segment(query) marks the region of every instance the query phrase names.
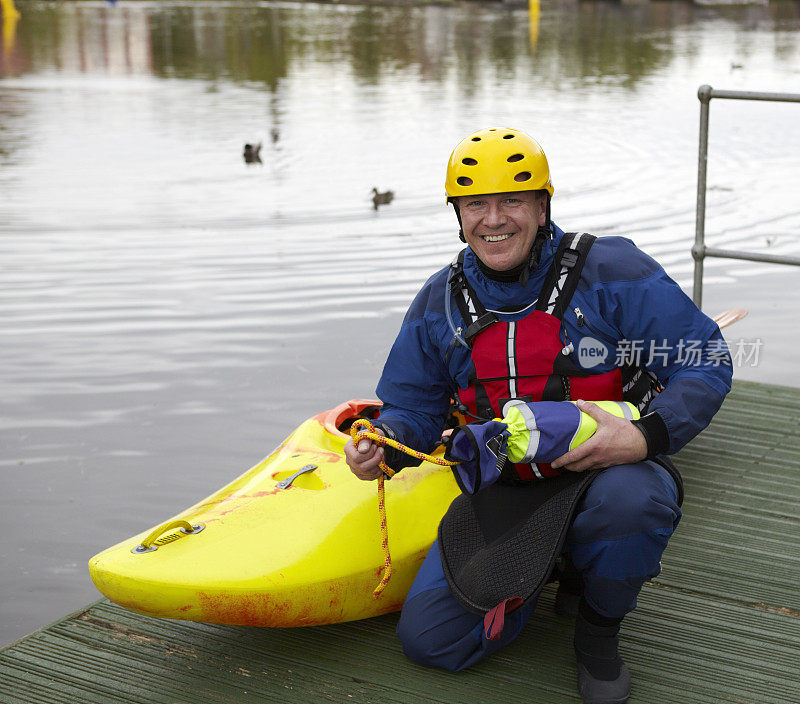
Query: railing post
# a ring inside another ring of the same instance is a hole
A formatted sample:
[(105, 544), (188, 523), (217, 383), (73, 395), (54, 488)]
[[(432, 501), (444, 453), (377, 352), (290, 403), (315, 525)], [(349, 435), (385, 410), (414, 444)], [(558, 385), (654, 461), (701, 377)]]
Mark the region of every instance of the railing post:
[(698, 172), (696, 216), (696, 234), (692, 254), (695, 261), (694, 274), (693, 299), (698, 308), (702, 308), (702, 296), (703, 262), (705, 255), (704, 235), (707, 175), (709, 115), (710, 102), (712, 95), (712, 86), (704, 85), (698, 89), (698, 98), (701, 103), (699, 137)]
[(710, 85), (701, 85), (698, 90), (698, 98), (700, 102), (700, 115), (696, 223), (696, 236), (691, 251), (692, 256), (695, 261), (694, 272), (693, 301), (698, 307), (702, 306), (703, 267), (705, 257), (717, 257), (800, 266), (800, 257), (783, 255), (772, 255), (755, 252), (745, 252), (735, 251), (705, 246), (705, 222), (710, 102), (711, 98), (800, 103), (800, 94), (747, 91), (714, 90)]

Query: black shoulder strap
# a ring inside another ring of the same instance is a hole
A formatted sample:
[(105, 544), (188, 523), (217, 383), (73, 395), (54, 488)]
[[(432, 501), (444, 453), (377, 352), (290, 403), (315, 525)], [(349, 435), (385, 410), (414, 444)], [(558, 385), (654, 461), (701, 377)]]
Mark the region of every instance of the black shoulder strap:
[(493, 313), (487, 311), (468, 282), (463, 270), (463, 263), (466, 249), (462, 249), (451, 264), (449, 280), (450, 289), (465, 325), (465, 330), (463, 336), (467, 343), (471, 345), (472, 339), (479, 333), (491, 325), (498, 321), (498, 317)]
[(560, 320), (571, 300), (580, 280), (582, 269), (585, 263), (588, 253), (597, 237), (586, 233), (564, 233), (556, 251), (553, 262), (546, 276), (537, 304), (536, 309), (549, 313)]

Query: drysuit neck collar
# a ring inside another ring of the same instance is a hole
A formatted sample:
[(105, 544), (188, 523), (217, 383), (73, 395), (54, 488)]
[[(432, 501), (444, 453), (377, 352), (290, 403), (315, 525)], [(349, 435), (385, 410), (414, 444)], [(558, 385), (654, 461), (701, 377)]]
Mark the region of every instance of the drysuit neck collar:
[(495, 270), (487, 266), (481, 259), (476, 256), (475, 259), (479, 270), (489, 279), (503, 283), (509, 283), (518, 281), (523, 287), (527, 284), (531, 273), (536, 270), (540, 261), (542, 248), (544, 243), (547, 238), (547, 231), (543, 226), (539, 230), (526, 260), (515, 267), (511, 269), (503, 271)]

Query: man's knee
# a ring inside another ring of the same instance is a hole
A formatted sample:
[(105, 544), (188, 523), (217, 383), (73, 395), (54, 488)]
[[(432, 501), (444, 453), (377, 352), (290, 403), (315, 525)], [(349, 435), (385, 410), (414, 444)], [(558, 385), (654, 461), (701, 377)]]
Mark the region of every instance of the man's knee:
[(680, 518), (680, 510), (677, 504), (677, 490), (673, 480), (667, 472), (643, 462), (609, 468), (601, 473), (589, 488), (581, 504), (573, 526), (571, 540), (582, 542), (593, 540), (610, 540), (646, 532), (672, 532)]
[(401, 615), (397, 628), (397, 635), (402, 647), (404, 655), (417, 664), (428, 667), (441, 667), (452, 671), (455, 669), (442, 664), (439, 654), (446, 645), (440, 636), (444, 634), (437, 633), (441, 628), (426, 628), (420, 619), (414, 619), (404, 610)]
[(448, 588), (430, 590), (418, 594), (404, 604), (397, 630), (404, 654), (418, 664), (430, 667), (436, 667), (455, 672), (472, 666), (511, 642), (518, 636), (534, 609), (535, 601), (530, 602), (514, 612), (506, 615), (505, 624), (499, 637), (491, 641), (484, 634), (484, 618), (463, 609), (453, 597)]
[(403, 606), (396, 630), (396, 634), (401, 644), (403, 653), (414, 662), (421, 665), (430, 666), (427, 656), (427, 643), (422, 643), (426, 636), (423, 620), (414, 608), (413, 599)]
[[(409, 659), (420, 665), (440, 668), (453, 672), (460, 670), (469, 665), (479, 637), (475, 638), (471, 632), (480, 627), (481, 619), (462, 610), (446, 609), (441, 608), (444, 604), (436, 599), (438, 590), (432, 590), (420, 594), (407, 601), (403, 608), (397, 627), (397, 635), (401, 643), (403, 652)], [(449, 596), (449, 589), (446, 594), (440, 596)]]

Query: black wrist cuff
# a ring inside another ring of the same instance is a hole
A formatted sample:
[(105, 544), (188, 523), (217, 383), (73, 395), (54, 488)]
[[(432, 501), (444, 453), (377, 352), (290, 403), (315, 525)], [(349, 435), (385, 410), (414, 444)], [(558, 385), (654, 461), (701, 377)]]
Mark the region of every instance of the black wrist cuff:
[[(395, 448), (385, 445), (384, 448), (384, 461), (391, 469), (397, 472), (408, 466), (417, 466), (421, 464), (421, 460), (406, 454)], [(398, 440), (395, 432), (386, 424), (379, 423), (378, 425), (389, 439)]]
[(668, 430), (666, 424), (662, 418), (657, 412), (653, 411), (632, 422), (643, 434), (645, 438), (647, 446), (647, 455), (646, 459), (653, 459), (658, 455), (668, 452), (670, 442)]

